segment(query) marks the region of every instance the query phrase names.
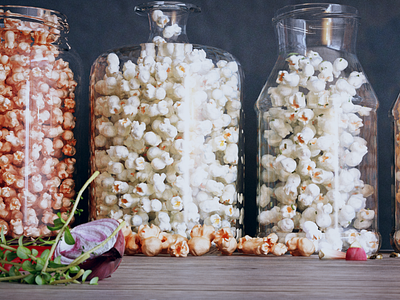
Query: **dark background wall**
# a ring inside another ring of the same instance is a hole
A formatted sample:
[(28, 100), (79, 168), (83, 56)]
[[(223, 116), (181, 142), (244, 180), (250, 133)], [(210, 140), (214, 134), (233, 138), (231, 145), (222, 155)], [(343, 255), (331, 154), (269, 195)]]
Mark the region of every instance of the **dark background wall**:
[[(244, 70), (245, 75), (244, 88), (245, 134), (246, 172), (245, 176), (246, 192), (246, 212), (245, 217), (246, 233), (254, 237), (256, 230), (256, 207), (255, 202), (256, 180), (256, 135), (257, 125), (254, 104), (275, 62), (277, 55), (277, 42), (271, 20), (276, 10), (286, 5), (310, 2), (333, 2), (327, 1), (264, 0), (247, 0), (243, 1), (225, 0), (190, 0), (186, 1), (201, 6), (202, 14), (190, 16), (187, 28), (189, 42), (217, 47), (228, 51), (238, 59)], [(388, 117), (389, 111), (400, 90), (400, 0), (367, 0), (338, 0), (333, 3), (352, 5), (358, 9), (361, 17), (357, 43), (357, 54), (367, 76), (379, 99), (378, 119), (379, 163), (379, 228), (382, 238), (382, 249), (390, 249), (390, 234), (393, 224), (393, 200), (391, 194), (392, 123)], [(81, 169), (80, 173), (81, 181), (86, 180), (88, 175), (86, 166), (88, 159), (88, 90), (90, 67), (97, 56), (110, 49), (128, 45), (137, 45), (148, 40), (148, 23), (146, 19), (136, 15), (133, 11), (135, 5), (145, 2), (136, 0), (64, 0), (60, 1), (40, 0), (0, 0), (0, 4), (19, 5), (28, 5), (56, 10), (66, 15), (70, 25), (69, 41), (71, 46), (77, 51), (83, 62), (82, 86), (83, 92), (80, 101), (82, 105), (81, 135), (85, 141), (80, 147), (79, 151)]]

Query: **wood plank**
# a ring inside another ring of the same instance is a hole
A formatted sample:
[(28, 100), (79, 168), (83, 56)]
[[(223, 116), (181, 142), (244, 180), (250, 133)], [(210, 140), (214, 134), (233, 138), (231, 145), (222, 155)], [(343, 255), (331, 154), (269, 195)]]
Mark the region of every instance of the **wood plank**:
[(245, 299), (250, 297), (256, 299), (301, 299), (305, 297), (309, 299), (393, 299), (400, 295), (400, 282), (396, 280), (400, 266), (400, 258), (391, 258), (386, 253), (384, 259), (359, 262), (340, 260), (319, 260), (316, 255), (309, 257), (294, 257), (287, 255), (280, 257), (270, 256), (266, 257), (248, 256), (237, 254), (230, 256), (222, 256), (215, 254), (199, 257), (175, 258), (164, 255), (155, 257), (137, 256), (125, 256), (119, 268), (111, 277), (99, 282), (99, 286), (79, 285), (74, 284), (42, 287), (12, 283), (0, 283), (0, 299), (42, 299), (56, 295), (68, 295), (68, 298), (103, 299), (129, 298), (138, 299), (168, 299), (172, 298), (195, 299), (215, 298)]

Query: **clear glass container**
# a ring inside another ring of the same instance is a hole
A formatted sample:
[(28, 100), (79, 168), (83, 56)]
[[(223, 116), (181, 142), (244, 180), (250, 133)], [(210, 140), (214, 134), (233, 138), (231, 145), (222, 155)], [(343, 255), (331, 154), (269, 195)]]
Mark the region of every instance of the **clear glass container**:
[(287, 6), (277, 11), (273, 20), (279, 43), (279, 57), (255, 105), (258, 118), (258, 180), (257, 191), (258, 219), (258, 236), (263, 237), (275, 231), (283, 242), (295, 236), (305, 236), (313, 241), (318, 252), (323, 246), (344, 251), (357, 239), (369, 255), (379, 250), (380, 238), (377, 227), (378, 192), (377, 187), (377, 98), (362, 69), (355, 52), (359, 12), (351, 6), (324, 3)]
[(0, 188), (1, 192), (0, 205), (0, 225), (8, 237), (15, 238), (21, 236), (30, 237), (51, 236), (52, 232), (46, 226), (52, 226), (59, 212), (66, 218), (75, 196), (75, 175), (76, 137), (74, 133), (77, 106), (76, 101), (77, 87), (79, 82), (81, 66), (79, 57), (69, 46), (67, 39), (69, 28), (66, 17), (58, 12), (41, 8), (18, 6), (0, 6), (0, 117), (1, 123), (0, 146)]
[(394, 225), (391, 236), (391, 245), (395, 251), (400, 252), (400, 94), (394, 103), (391, 113), (393, 123), (394, 145), (393, 143), (394, 151), (394, 160), (392, 161), (393, 167), (392, 174), (394, 186), (392, 190), (394, 193)]
[(234, 57), (225, 51), (212, 47), (189, 44), (186, 34), (186, 22), (189, 15), (200, 11), (197, 6), (178, 2), (156, 1), (137, 6), (135, 10), (138, 14), (148, 16), (150, 24), (150, 36), (148, 42), (135, 46), (111, 50), (99, 56), (92, 66), (90, 82), (91, 124), (91, 171), (101, 171), (91, 186), (91, 219), (110, 217), (125, 220), (135, 232), (141, 224), (156, 224), (162, 231), (181, 234), (188, 237), (193, 226), (199, 224), (213, 225), (215, 229), (230, 227), (236, 237), (241, 237), (243, 229), (243, 198), (242, 81), (242, 73), (240, 65)]

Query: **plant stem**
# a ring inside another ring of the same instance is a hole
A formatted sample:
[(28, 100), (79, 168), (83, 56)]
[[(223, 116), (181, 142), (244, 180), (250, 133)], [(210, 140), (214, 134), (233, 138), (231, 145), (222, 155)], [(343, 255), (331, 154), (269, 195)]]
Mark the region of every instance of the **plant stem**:
[(94, 173), (86, 182), (82, 187), (79, 192), (77, 196), (74, 204), (70, 214), (69, 215), (64, 225), (60, 230), (56, 237), (55, 241), (51, 248), (50, 252), (45, 262), (43, 269), (44, 272), (46, 272), (49, 261), (53, 255), (54, 252), (58, 242), (64, 232), (66, 227), (68, 226), (72, 219), (74, 215), (75, 210), (76, 210), (79, 203), (81, 197), (84, 191), (91, 182), (99, 175), (99, 171), (95, 171)]
[(17, 249), (13, 247), (3, 244), (0, 244), (0, 248), (1, 248), (15, 252), (17, 251)]
[(3, 273), (8, 273), (8, 271), (4, 268), (0, 266), (0, 271), (5, 272)]
[(22, 267), (22, 264), (20, 263), (11, 262), (4, 260), (0, 260), (0, 264), (7, 264), (16, 266), (20, 268)]
[(53, 285), (59, 284), (73, 282), (74, 280), (74, 282), (84, 274), (85, 270), (81, 269), (74, 277), (68, 279), (64, 279), (51, 282), (50, 284)]
[(5, 277), (0, 277), (0, 282), (5, 281), (10, 281), (22, 279), (28, 276), (30, 274), (26, 274), (22, 275), (15, 276)]

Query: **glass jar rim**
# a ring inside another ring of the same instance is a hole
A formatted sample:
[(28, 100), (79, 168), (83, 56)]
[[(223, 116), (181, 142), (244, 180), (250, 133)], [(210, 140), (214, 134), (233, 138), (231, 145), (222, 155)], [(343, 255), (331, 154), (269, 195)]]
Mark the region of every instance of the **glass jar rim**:
[[(37, 22), (50, 27), (67, 32), (69, 31), (69, 25), (66, 16), (58, 11), (49, 9), (30, 6), (6, 5), (0, 5), (0, 18), (14, 18), (25, 21), (30, 22)], [(52, 16), (53, 18), (48, 17)]]
[(147, 15), (147, 13), (151, 10), (159, 9), (165, 11), (184, 11), (192, 13), (196, 13), (201, 12), (201, 8), (198, 6), (193, 4), (180, 2), (178, 1), (152, 1), (135, 6), (134, 10), (137, 14), (142, 15)]
[(279, 22), (281, 20), (290, 18), (297, 19), (313, 20), (327, 18), (352, 18), (359, 19), (359, 15), (358, 10), (354, 7), (347, 5), (342, 4), (324, 3), (304, 3), (306, 4), (289, 5), (277, 10), (273, 19), (273, 23)]

